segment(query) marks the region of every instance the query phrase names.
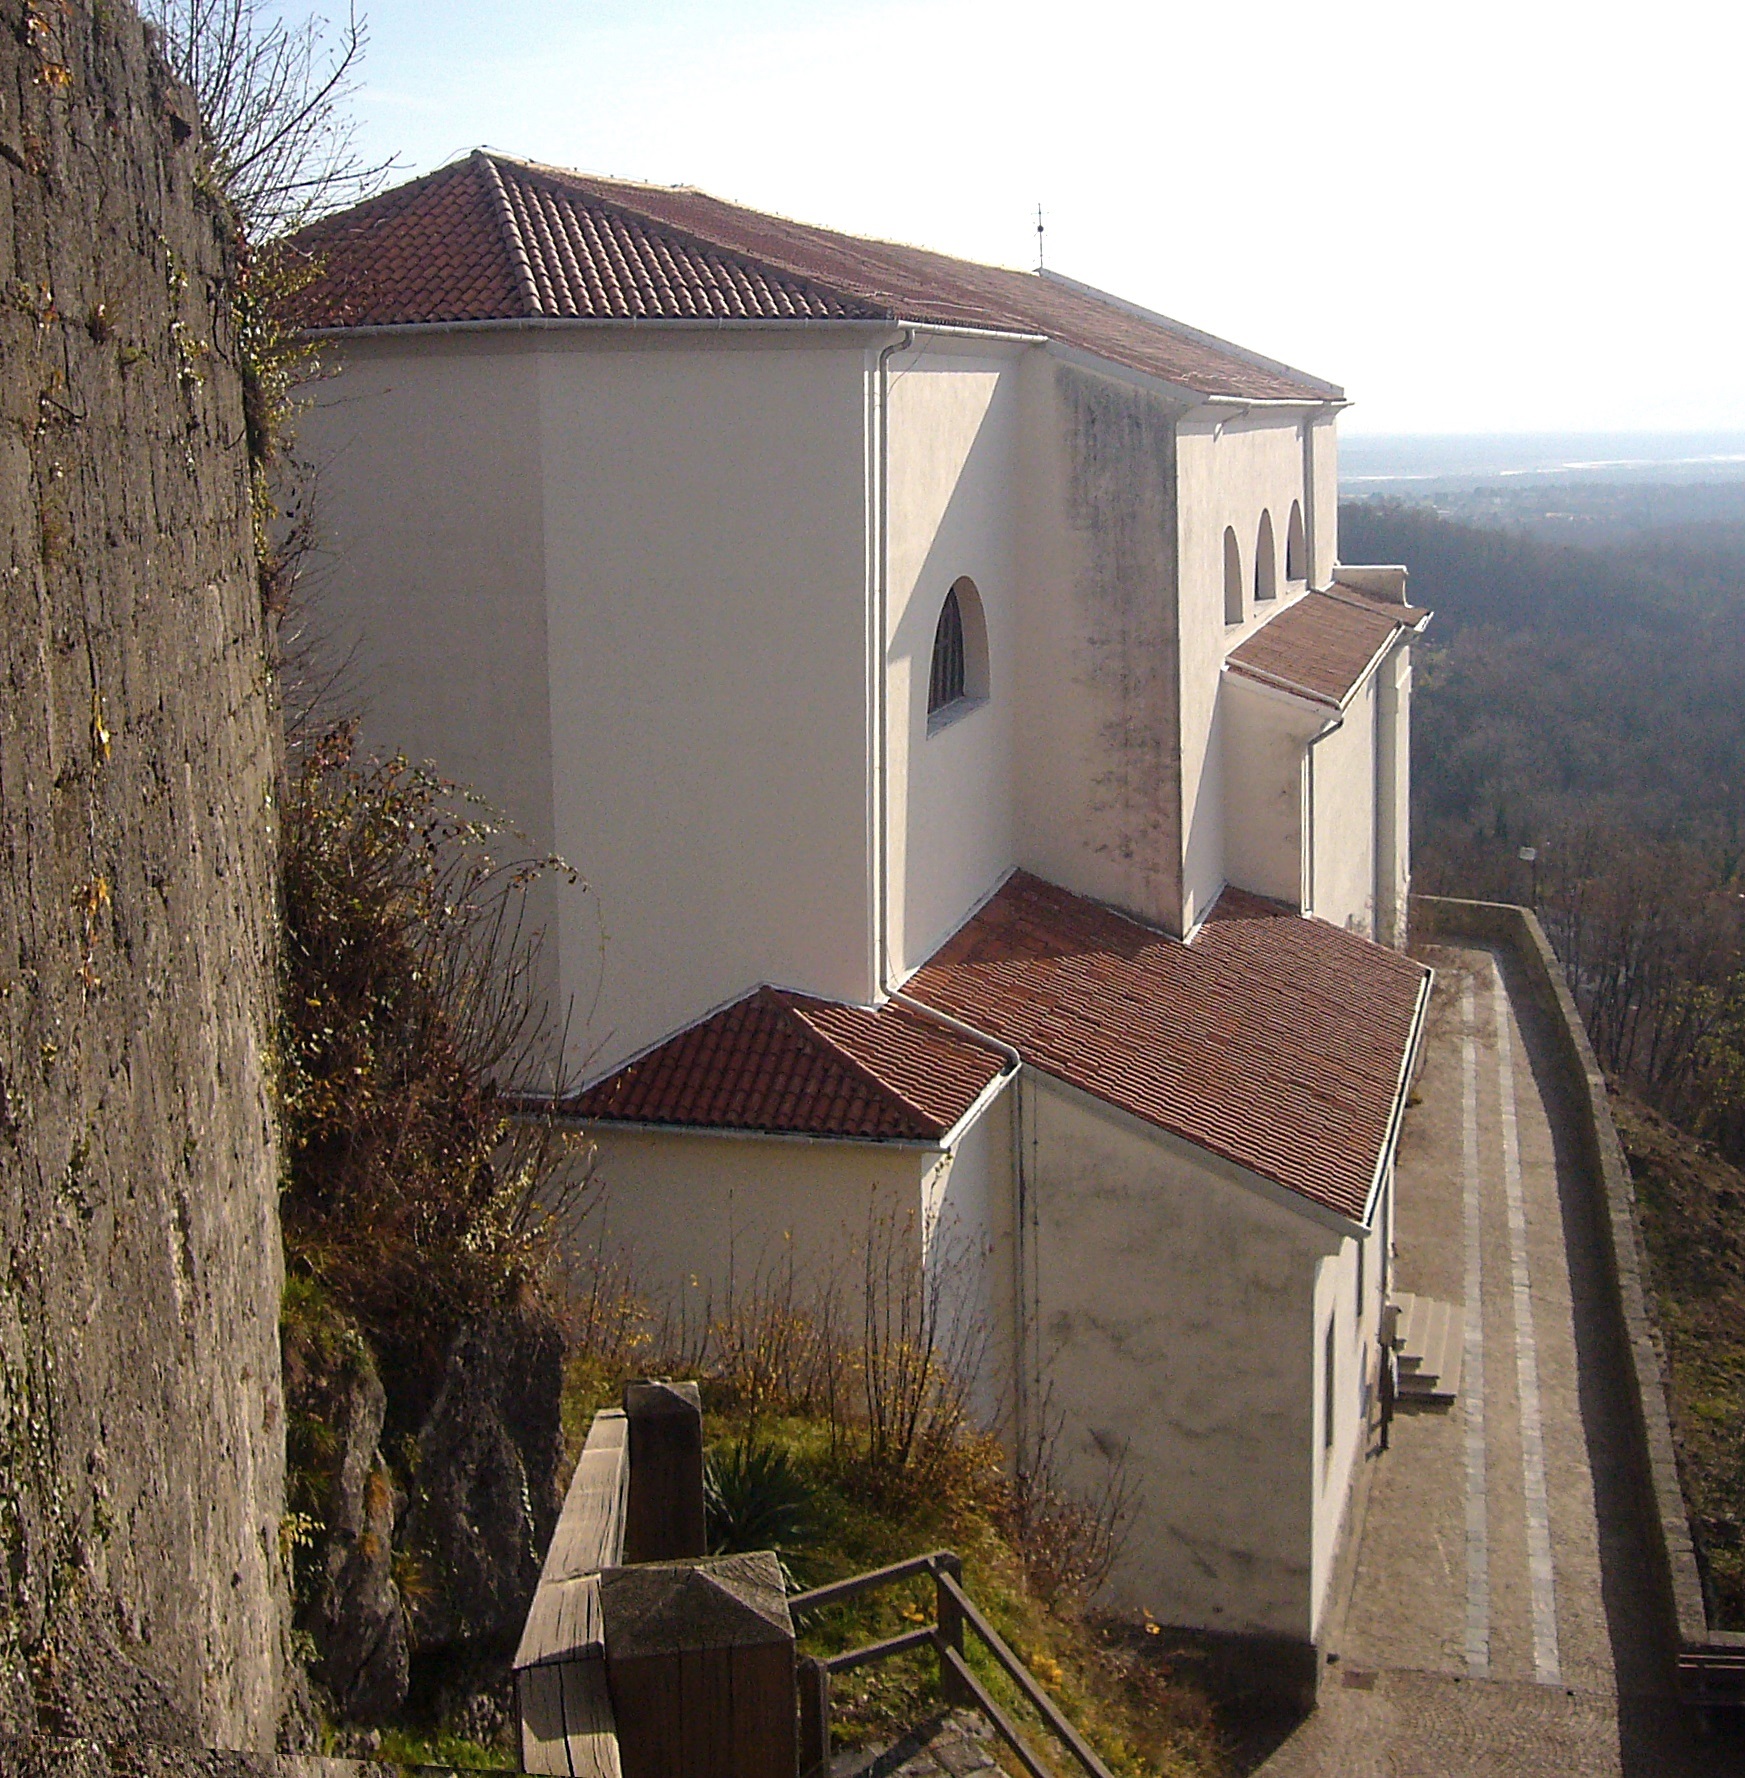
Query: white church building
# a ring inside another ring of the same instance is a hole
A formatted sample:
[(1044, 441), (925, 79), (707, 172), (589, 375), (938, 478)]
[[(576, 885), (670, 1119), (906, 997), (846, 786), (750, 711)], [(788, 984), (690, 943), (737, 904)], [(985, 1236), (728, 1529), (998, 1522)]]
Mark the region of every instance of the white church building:
[(479, 152), (314, 227), (303, 313), (332, 367), (302, 425), (325, 542), (321, 622), (359, 667), (371, 745), (435, 760), (584, 872), (593, 894), (550, 897), (551, 965), (614, 1231), (649, 1280), (714, 1288), (782, 1247), (822, 1269), (886, 1209), (973, 1255), (965, 1304), (988, 1334), (993, 1394), (1032, 1426), (1048, 1402), (1086, 1482), (1121, 1453), (1141, 1499), (1111, 1594), (1159, 1619), (1310, 1650), (1321, 1629), (1365, 1427), (1388, 1271), (1393, 1157), (1430, 983), (1405, 955), (1410, 644), (1428, 616), (1405, 603), (1405, 572), (1338, 562), (1335, 386), (1052, 273), (1018, 273), (791, 223), (683, 190), (611, 182)]

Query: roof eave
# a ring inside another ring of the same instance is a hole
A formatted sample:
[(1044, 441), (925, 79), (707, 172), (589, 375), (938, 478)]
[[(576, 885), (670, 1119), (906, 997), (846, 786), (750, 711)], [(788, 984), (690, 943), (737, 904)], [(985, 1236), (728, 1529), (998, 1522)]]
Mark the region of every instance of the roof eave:
[(572, 1112), (524, 1109), (510, 1114), (519, 1121), (548, 1119), (559, 1127), (600, 1134), (621, 1133), (837, 1146), (849, 1146), (907, 1150), (939, 1155), (948, 1151), (945, 1133), (936, 1137), (885, 1137), (832, 1132), (789, 1131), (710, 1124), (676, 1123), (586, 1115)]
[(1226, 659), (1221, 673), (1243, 681), (1258, 692), (1324, 716), (1340, 714), (1344, 707), (1339, 700), (1311, 689), (1265, 669)]
[(574, 332), (618, 330), (680, 332), (804, 332), (835, 331), (876, 336), (901, 335), (905, 324), (890, 319), (874, 317), (617, 317), (525, 316), (314, 327), (301, 330), (301, 338), (313, 340), (452, 335), (464, 333)]
[(1149, 392), (1159, 394), (1183, 408), (1184, 412), (1176, 417), (1177, 423), (1196, 407), (1204, 405), (1208, 398), (1203, 391), (1102, 355), (1049, 335), (1046, 346), (1049, 354), (1079, 368), (1091, 370), (1109, 378)]
[(1436, 972), (1427, 966), (1419, 991), (1390, 1111), (1387, 1129), (1366, 1200), (1362, 1223), (1365, 1232), (1372, 1227), (1377, 1206), (1395, 1153), (1413, 1078), (1424, 1038), (1428, 1009)]

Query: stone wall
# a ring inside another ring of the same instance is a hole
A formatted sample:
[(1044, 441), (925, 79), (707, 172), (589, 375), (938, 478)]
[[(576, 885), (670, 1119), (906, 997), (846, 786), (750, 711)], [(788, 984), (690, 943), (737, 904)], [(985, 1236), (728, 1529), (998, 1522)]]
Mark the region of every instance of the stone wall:
[(250, 534), (243, 418), (228, 304), (235, 262), (220, 209), (202, 189), (193, 106), (156, 63), (132, 9), (110, 0), (0, 0), (0, 1230), (0, 1733), (135, 1734), (241, 1748), (270, 1746), (279, 1708), (287, 1609), (279, 1546), (283, 1491), (276, 1143), (269, 1082), (273, 1018), (273, 726)]

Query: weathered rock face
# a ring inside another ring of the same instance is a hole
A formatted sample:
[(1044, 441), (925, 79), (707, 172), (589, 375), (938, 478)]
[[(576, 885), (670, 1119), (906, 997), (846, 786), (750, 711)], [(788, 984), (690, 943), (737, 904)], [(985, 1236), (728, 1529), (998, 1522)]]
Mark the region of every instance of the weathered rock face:
[(508, 1308), (461, 1331), (451, 1349), (442, 1387), (417, 1440), (412, 1500), (400, 1540), (426, 1568), (425, 1585), (412, 1613), (414, 1645), (418, 1650), (515, 1641), (521, 1631), (559, 1511), (557, 1473), (562, 1453), (560, 1406), (563, 1371), (563, 1334), (548, 1314), (535, 1306)]
[(279, 1545), (283, 1487), (276, 1150), (268, 1087), (274, 980), (271, 719), (250, 533), (242, 405), (228, 310), (233, 261), (218, 208), (199, 192), (192, 107), (154, 64), (129, 8), (0, 0), (0, 1104), (0, 1733), (176, 1729), (219, 1747), (270, 1746), (279, 1704), (287, 1604)]
[(336, 1377), (311, 1379), (302, 1411), (318, 1413), (332, 1440), (316, 1563), (314, 1596), (303, 1618), (318, 1652), (315, 1675), (325, 1686), (340, 1717), (373, 1724), (387, 1719), (405, 1699), (409, 1669), (405, 1612), (392, 1572), (394, 1525), (404, 1501), (379, 1453), (387, 1397), (371, 1360), (360, 1348), (358, 1359)]

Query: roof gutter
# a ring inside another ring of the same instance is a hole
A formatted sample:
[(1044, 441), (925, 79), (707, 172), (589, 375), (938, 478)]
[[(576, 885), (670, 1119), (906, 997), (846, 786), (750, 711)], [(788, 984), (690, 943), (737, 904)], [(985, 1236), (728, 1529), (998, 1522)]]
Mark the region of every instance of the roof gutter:
[(510, 1114), (519, 1119), (542, 1118), (566, 1128), (583, 1129), (596, 1136), (609, 1133), (643, 1134), (831, 1146), (851, 1145), (942, 1154), (949, 1152), (949, 1140), (958, 1126), (938, 1138), (883, 1137), (768, 1130), (719, 1125), (666, 1123), (654, 1121), (587, 1117), (564, 1111), (538, 1113), (524, 1110)]
[(1000, 1054), (1006, 1063), (1001, 1072), (982, 1092), (942, 1140), (949, 1146), (957, 1135), (972, 1124), (981, 1111), (1023, 1068), (1022, 1055), (1016, 1048), (968, 1023), (893, 988), (889, 998), (958, 1036)]
[(922, 333), (1034, 346), (1048, 344), (1048, 336), (1001, 329), (880, 317), (649, 317), (527, 316), (319, 327), (303, 330), (303, 337), (311, 339), (435, 336), (468, 333), (609, 330), (613, 329), (706, 332), (883, 333), (898, 325), (911, 334)]
[(900, 324), (914, 333), (934, 334), (949, 337), (961, 337), (1032, 346), (1045, 346), (1051, 343), (1048, 335), (962, 324), (904, 320)]
[(618, 329), (687, 332), (795, 332), (840, 331), (850, 333), (888, 333), (893, 322), (883, 318), (823, 317), (763, 318), (716, 317), (600, 317), (536, 316), (325, 327), (303, 329), (302, 338), (317, 339), (434, 336), (468, 333), (570, 331)]
[(1423, 1041), (1428, 1009), (1435, 978), (1434, 969), (1426, 969), (1417, 1000), (1383, 1144), (1365, 1203), (1363, 1225), (1366, 1230), (1372, 1226), (1376, 1208), (1397, 1144), (1412, 1080)]
[[(1249, 410), (1301, 410), (1310, 408), (1341, 412), (1353, 405), (1351, 401), (1342, 397), (1305, 395), (1300, 397), (1282, 398), (1278, 397), (1264, 398), (1212, 395), (1202, 395), (1198, 406), (1221, 410), (1238, 409), (1237, 417)], [(1190, 421), (1198, 416), (1191, 411), (1183, 420)]]

